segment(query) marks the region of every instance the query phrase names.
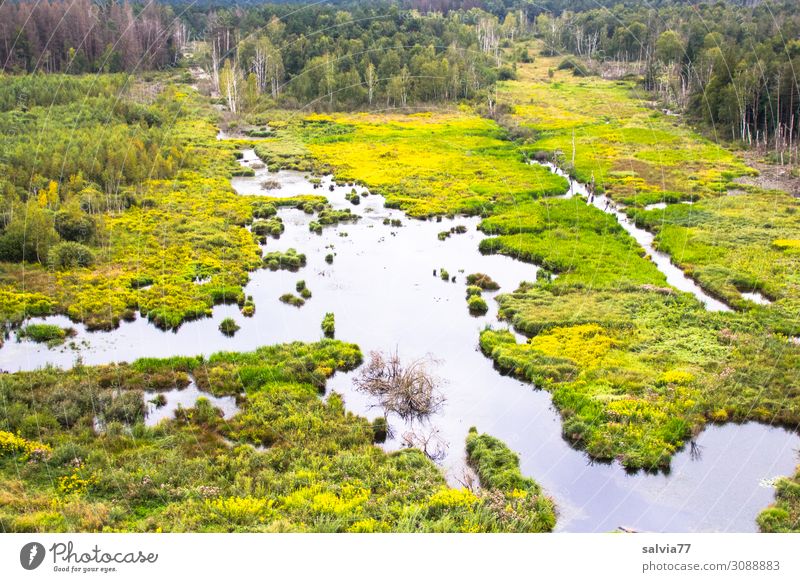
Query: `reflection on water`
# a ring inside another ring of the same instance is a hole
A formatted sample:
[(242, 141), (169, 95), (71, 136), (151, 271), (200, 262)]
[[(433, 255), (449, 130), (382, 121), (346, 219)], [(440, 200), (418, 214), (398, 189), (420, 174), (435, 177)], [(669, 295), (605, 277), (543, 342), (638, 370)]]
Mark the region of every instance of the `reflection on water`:
[[(757, 424), (712, 426), (701, 434), (694, 449), (688, 447), (674, 458), (671, 475), (628, 474), (617, 464), (596, 464), (562, 440), (560, 416), (552, 408), (550, 395), (497, 372), (477, 346), (478, 334), (488, 323), (497, 325), (494, 293), (484, 293), (491, 310), (484, 317), (469, 316), (465, 296), (465, 275), (474, 272), (487, 272), (506, 291), (514, 290), (521, 280), (535, 281), (537, 267), (500, 255), (483, 256), (476, 250), (483, 235), (476, 230), (478, 218), (420, 222), (384, 207), (382, 197), (369, 195), (354, 207), (345, 198), (352, 188), (335, 186), (328, 176), (315, 191), (307, 176), (297, 173), (270, 173), (263, 169), (254, 177), (233, 180), (237, 191), (286, 196), (296, 193), (324, 193), (335, 208), (350, 208), (364, 217), (358, 223), (326, 228), (320, 236), (309, 233), (311, 216), (290, 208), (279, 211), (287, 229), (279, 240), (269, 239), (264, 250), (297, 249), (307, 255), (308, 265), (297, 273), (262, 270), (253, 273), (245, 292), (255, 298), (256, 312), (252, 318), (243, 317), (235, 305), (215, 306), (212, 318), (188, 322), (175, 332), (162, 332), (140, 317), (111, 332), (87, 333), (82, 325), (71, 324), (77, 329), (75, 349), (48, 350), (45, 346), (9, 340), (0, 351), (0, 368), (11, 370), (38, 368), (48, 363), (71, 367), (78, 353), (86, 365), (174, 355), (210, 354), (222, 350), (248, 351), (263, 345), (295, 340), (316, 341), (322, 337), (320, 324), (326, 311), (336, 313), (336, 337), (359, 344), (364, 352), (397, 350), (404, 360), (432, 354), (440, 363), (434, 371), (444, 380), (445, 407), (429, 421), (449, 445), (441, 464), (455, 486), (464, 472), (464, 440), (471, 425), (500, 438), (519, 453), (523, 472), (537, 479), (558, 502), (560, 531), (609, 531), (621, 526), (650, 531), (755, 531), (754, 517), (772, 500), (773, 491), (760, 482), (793, 472), (800, 440), (796, 434)], [(349, 410), (372, 418), (382, 413), (351, 384), (354, 373), (334, 375), (327, 387), (344, 395)], [(280, 303), (279, 296), (295, 290), (295, 283), (303, 278), (314, 296), (300, 309)], [(169, 394), (170, 406), (192, 406), (198, 394), (193, 386)], [(408, 427), (391, 417), (395, 436), (383, 445), (389, 450), (398, 448)], [(232, 317), (242, 329), (233, 337), (226, 337), (216, 328), (224, 317)], [(464, 224), (468, 231), (439, 241), (436, 233)], [(269, 178), (279, 181), (282, 187), (265, 192), (260, 183)], [(456, 282), (444, 282), (432, 272), (445, 267)], [(148, 423), (169, 415), (171, 411), (157, 408), (148, 417)], [(232, 399), (216, 404), (229, 414), (236, 413)], [(402, 226), (383, 225), (384, 218), (400, 220)], [(574, 182), (572, 191), (580, 195), (583, 186)], [(330, 252), (336, 255), (331, 265), (323, 259)], [(66, 323), (66, 318), (53, 317), (44, 320)]]
[[(193, 381), (183, 389), (177, 387), (167, 391), (144, 391), (144, 398), (146, 406), (145, 422), (146, 426), (154, 426), (163, 420), (174, 418), (175, 411), (179, 408), (188, 409), (193, 407), (199, 398), (205, 398), (215, 407), (221, 410), (225, 419), (229, 419), (240, 411), (235, 397), (231, 396), (218, 397), (199, 389)], [(164, 403), (159, 406), (152, 401), (163, 395)]]

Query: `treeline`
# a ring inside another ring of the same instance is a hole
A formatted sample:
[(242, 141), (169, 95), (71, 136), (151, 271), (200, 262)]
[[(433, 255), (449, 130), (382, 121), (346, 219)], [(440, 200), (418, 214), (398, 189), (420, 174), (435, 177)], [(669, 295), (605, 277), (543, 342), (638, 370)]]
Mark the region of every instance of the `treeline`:
[(269, 5), (245, 9), (190, 11), (186, 17), (193, 31), (203, 31), (208, 48), (204, 63), (215, 86), (234, 112), (256, 101), (260, 95), (266, 95), (286, 106), (345, 108), (364, 106), (405, 106), (414, 102), (438, 102), (485, 97), (497, 79), (513, 76), (512, 67), (504, 63), (503, 46), (507, 46), (529, 26), (522, 13), (510, 13), (504, 19), (478, 9), (463, 12), (422, 14), (403, 11), (396, 6), (378, 7), (364, 3), (346, 10), (328, 5), (311, 5), (301, 8)]
[(87, 72), (117, 72), (157, 68), (175, 62), (186, 39), (186, 27), (176, 18), (171, 8), (148, 2), (136, 7), (126, 1), (93, 2), (89, 0), (44, 0), (35, 2), (0, 2), (0, 70), (8, 72), (30, 72), (34, 71), (82, 73)]
[(621, 61), (638, 64), (648, 90), (656, 92), (668, 107), (679, 109), (702, 121), (723, 137), (774, 150), (776, 156), (785, 162), (797, 160), (797, 136), (800, 129), (800, 14), (796, 0), (761, 2), (722, 2), (691, 4), (679, 1), (661, 2), (658, 8), (647, 5), (619, 6), (580, 12), (566, 11), (558, 15), (542, 14), (536, 18), (536, 33), (544, 42), (544, 51), (549, 54), (572, 53), (591, 61)]

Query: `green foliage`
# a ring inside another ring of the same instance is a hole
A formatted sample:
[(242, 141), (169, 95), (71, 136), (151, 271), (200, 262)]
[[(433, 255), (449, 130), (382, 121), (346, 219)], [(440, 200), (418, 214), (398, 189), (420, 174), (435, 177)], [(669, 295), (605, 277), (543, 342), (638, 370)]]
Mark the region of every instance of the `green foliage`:
[(532, 262), (560, 275), (553, 284), (560, 286), (582, 285), (591, 288), (637, 284), (666, 285), (665, 277), (652, 262), (642, 256), (643, 252), (638, 243), (624, 231), (614, 217), (588, 204), (579, 198), (536, 201), (501, 211), (481, 222), (481, 229), (490, 234), (500, 235), (480, 241), (480, 251), (486, 253), (502, 253), (523, 260)]
[(275, 251), (264, 254), (263, 261), (264, 266), (272, 270), (282, 270), (297, 271), (306, 264), (306, 254), (298, 253), (295, 249), (291, 248), (284, 252), (280, 251)]
[(779, 479), (776, 484), (775, 504), (761, 512), (757, 519), (760, 530), (767, 533), (784, 532), (800, 532), (800, 467), (794, 476)]
[(329, 312), (325, 314), (325, 315), (322, 321), (321, 326), (323, 332), (326, 337), (333, 338), (335, 333), (335, 317), (333, 313)]
[[(480, 290), (498, 290), (500, 287), (490, 276), (482, 273), (474, 273), (466, 276), (467, 284), (470, 286), (476, 287)], [(468, 293), (469, 295), (469, 288)]]
[(219, 325), (219, 329), (224, 335), (232, 337), (240, 328), (236, 321), (231, 318), (224, 318)]
[(652, 470), (668, 467), (672, 454), (708, 422), (756, 420), (791, 425), (800, 419), (800, 401), (785, 390), (796, 383), (800, 350), (790, 346), (783, 336), (770, 334), (744, 314), (733, 317), (705, 311), (692, 297), (647, 284), (639, 288), (601, 290), (588, 294), (580, 288), (525, 286), (513, 294), (499, 296), (500, 315), (532, 339), (520, 345), (509, 331), (485, 330), (481, 335), (481, 348), (502, 371), (518, 376), (552, 392), (554, 403), (563, 416), (563, 435), (574, 445), (583, 447), (597, 459), (619, 459), (627, 468)]
[(287, 293), (280, 296), (279, 299), (282, 302), (295, 307), (302, 307), (305, 303), (305, 299), (297, 296), (291, 293)]
[(80, 243), (69, 241), (57, 244), (48, 251), (48, 264), (51, 268), (60, 270), (81, 267), (91, 267), (95, 261), (95, 256), (91, 249)]
[(467, 303), (470, 314), (475, 315), (481, 315), (485, 314), (488, 310), (488, 306), (484, 299), (478, 295), (474, 295), (467, 298)]
[(28, 324), (18, 331), (19, 338), (26, 338), (38, 343), (46, 343), (54, 345), (60, 344), (68, 337), (75, 334), (74, 328), (63, 328), (57, 325), (45, 324)]
[(502, 506), (502, 511), (511, 524), (511, 531), (540, 532), (549, 532), (555, 527), (556, 519), (555, 504), (543, 492), (540, 486), (534, 480), (523, 476), (519, 468), (519, 458), (501, 441), (487, 434), (479, 434), (473, 426), (469, 432), (466, 440), (467, 460), (477, 473), (482, 487), (489, 489), (484, 495), (494, 505)]

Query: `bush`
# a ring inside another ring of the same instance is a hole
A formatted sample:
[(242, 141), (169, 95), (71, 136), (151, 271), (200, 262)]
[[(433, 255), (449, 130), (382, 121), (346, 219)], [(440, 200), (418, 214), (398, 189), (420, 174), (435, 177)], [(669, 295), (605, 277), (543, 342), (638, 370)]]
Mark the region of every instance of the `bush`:
[(234, 335), (240, 328), (236, 322), (231, 318), (226, 318), (222, 320), (219, 326), (219, 330), (225, 335), (230, 337)]
[(326, 255), (325, 258), (326, 263), (331, 264), (332, 264), (334, 259), (334, 255), (331, 253), (330, 253)]
[(57, 212), (54, 217), (54, 226), (57, 233), (66, 241), (70, 241), (82, 243), (87, 243), (94, 237), (96, 230), (96, 225), (94, 219), (90, 216), (78, 210), (73, 212), (63, 211)]
[(91, 249), (78, 242), (67, 241), (58, 244), (51, 248), (48, 254), (48, 263), (51, 268), (58, 269), (81, 267), (88, 267), (94, 264), (95, 259), (94, 254)]
[(468, 285), (466, 289), (466, 295), (467, 299), (474, 296), (480, 296), (482, 292), (481, 288), (475, 285)]

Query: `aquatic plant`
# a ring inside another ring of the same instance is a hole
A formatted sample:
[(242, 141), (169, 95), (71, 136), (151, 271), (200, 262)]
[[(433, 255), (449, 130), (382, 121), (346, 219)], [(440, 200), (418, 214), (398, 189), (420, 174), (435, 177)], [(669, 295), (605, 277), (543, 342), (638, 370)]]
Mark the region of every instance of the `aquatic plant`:
[(230, 337), (234, 335), (240, 328), (236, 321), (231, 318), (224, 318), (219, 325), (219, 330), (225, 335)]
[(296, 271), (306, 265), (306, 254), (298, 253), (295, 249), (291, 248), (284, 252), (276, 251), (266, 253), (263, 258), (263, 265), (271, 270), (283, 270)]
[(466, 276), (467, 285), (477, 287), (482, 290), (496, 290), (500, 288), (498, 284), (488, 275), (481, 273), (474, 273)]
[(488, 306), (484, 299), (478, 295), (473, 295), (468, 297), (467, 302), (469, 312), (473, 315), (482, 315), (488, 312)]
[(29, 339), (37, 343), (47, 343), (51, 345), (56, 345), (64, 342), (67, 337), (75, 336), (76, 332), (73, 328), (63, 328), (59, 326), (50, 324), (29, 324), (18, 330), (17, 334), (19, 338)]
[(335, 333), (335, 317), (333, 313), (329, 312), (325, 314), (325, 315), (322, 321), (321, 326), (323, 332), (325, 336), (330, 338), (334, 337)]
[(295, 307), (302, 307), (305, 303), (306, 300), (291, 293), (286, 293), (281, 295), (279, 299), (282, 302)]

